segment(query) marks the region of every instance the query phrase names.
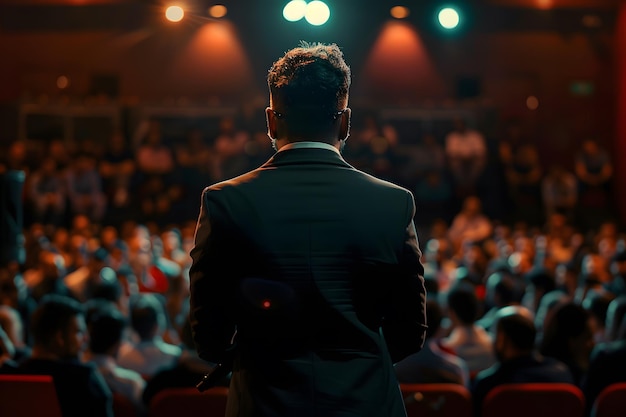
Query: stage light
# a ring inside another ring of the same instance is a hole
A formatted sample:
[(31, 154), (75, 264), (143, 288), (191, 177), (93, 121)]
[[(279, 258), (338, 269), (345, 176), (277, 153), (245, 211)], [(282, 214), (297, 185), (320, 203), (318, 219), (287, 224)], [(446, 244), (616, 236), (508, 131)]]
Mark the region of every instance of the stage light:
[(286, 4), (283, 10), (283, 15), (286, 20), (293, 22), (301, 20), (305, 16), (307, 5), (305, 0), (293, 0)]
[(403, 19), (409, 16), (410, 12), (410, 11), (407, 7), (401, 6), (394, 6), (390, 11), (391, 16), (397, 19)]
[(307, 5), (305, 14), (305, 18), (309, 24), (316, 26), (322, 25), (327, 22), (330, 16), (330, 10), (326, 3), (322, 1), (316, 0), (311, 2)]
[(453, 29), (457, 27), (460, 21), (460, 17), (458, 12), (452, 8), (448, 7), (442, 9), (438, 14), (438, 20), (441, 26), (446, 29)]
[(165, 12), (165, 15), (168, 20), (172, 22), (178, 22), (182, 20), (184, 16), (184, 10), (179, 6), (168, 6)]
[(228, 11), (225, 5), (218, 4), (210, 7), (208, 11), (210, 17), (212, 17), (218, 19), (224, 17), (227, 13)]

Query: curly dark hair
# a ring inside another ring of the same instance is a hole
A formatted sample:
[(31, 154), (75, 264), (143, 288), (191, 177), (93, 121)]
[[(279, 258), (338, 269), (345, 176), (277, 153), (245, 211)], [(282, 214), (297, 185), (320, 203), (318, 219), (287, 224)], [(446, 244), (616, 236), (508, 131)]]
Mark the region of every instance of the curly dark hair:
[(284, 56), (275, 62), (269, 71), (267, 79), (272, 99), (272, 105), (284, 115), (286, 121), (291, 128), (303, 127), (309, 130), (317, 126), (320, 128), (329, 126), (333, 121), (332, 115), (346, 106), (351, 79), (351, 70), (344, 60), (342, 50), (335, 44), (309, 43), (302, 41), (299, 46), (286, 52)]

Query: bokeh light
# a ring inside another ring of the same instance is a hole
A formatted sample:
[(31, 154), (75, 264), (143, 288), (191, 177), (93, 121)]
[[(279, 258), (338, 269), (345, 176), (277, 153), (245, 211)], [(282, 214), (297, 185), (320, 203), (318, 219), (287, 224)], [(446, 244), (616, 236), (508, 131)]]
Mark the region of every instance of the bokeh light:
[(410, 11), (407, 7), (401, 6), (395, 6), (391, 8), (390, 12), (391, 16), (397, 19), (403, 19), (408, 17), (410, 13)]
[(460, 17), (458, 12), (452, 8), (448, 7), (441, 10), (438, 15), (438, 20), (441, 26), (446, 29), (453, 29), (457, 27), (460, 21)]
[(64, 89), (68, 87), (70, 83), (70, 81), (68, 77), (64, 75), (62, 75), (58, 77), (56, 81), (56, 84), (59, 89)]
[(532, 95), (526, 98), (526, 105), (529, 110), (536, 110), (539, 106), (539, 101), (537, 97)]
[(215, 18), (221, 18), (227, 15), (228, 10), (226, 6), (219, 4), (210, 7), (208, 11), (209, 16)]
[(293, 0), (287, 3), (283, 9), (283, 15), (286, 20), (293, 22), (301, 20), (305, 15), (307, 9), (307, 5), (305, 0)]
[(178, 22), (182, 20), (184, 16), (184, 11), (182, 7), (178, 6), (168, 6), (165, 12), (165, 15), (168, 20), (172, 22)]
[(307, 5), (305, 14), (305, 18), (310, 25), (318, 26), (322, 25), (328, 21), (330, 16), (330, 10), (327, 4), (322, 1), (315, 0), (311, 2)]

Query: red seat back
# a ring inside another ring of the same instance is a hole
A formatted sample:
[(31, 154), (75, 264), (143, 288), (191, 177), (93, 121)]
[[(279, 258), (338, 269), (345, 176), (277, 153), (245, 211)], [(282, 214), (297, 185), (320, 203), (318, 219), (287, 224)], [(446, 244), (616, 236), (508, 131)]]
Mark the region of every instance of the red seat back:
[(139, 411), (130, 399), (118, 393), (113, 393), (113, 411), (115, 417), (139, 417)]
[(599, 394), (594, 404), (592, 415), (594, 417), (623, 417), (626, 413), (626, 382), (616, 383), (608, 386)]
[(558, 383), (525, 383), (521, 384), (507, 384), (496, 387), (487, 394), (482, 406), (482, 417), (552, 417), (556, 416), (583, 417), (584, 413), (584, 396), (580, 389), (572, 384)]
[(162, 391), (155, 395), (150, 404), (149, 411), (150, 417), (194, 416), (213, 417), (224, 417), (226, 412), (226, 404), (228, 393), (228, 388), (222, 387), (215, 387), (205, 392), (201, 393), (195, 388), (169, 388)]
[(465, 387), (457, 384), (401, 384), (400, 386), (403, 396), (408, 417), (472, 417), (472, 410), (471, 395)]
[(0, 375), (0, 416), (23, 417), (41, 416), (42, 417), (62, 417), (53, 380), (51, 376), (38, 375)]

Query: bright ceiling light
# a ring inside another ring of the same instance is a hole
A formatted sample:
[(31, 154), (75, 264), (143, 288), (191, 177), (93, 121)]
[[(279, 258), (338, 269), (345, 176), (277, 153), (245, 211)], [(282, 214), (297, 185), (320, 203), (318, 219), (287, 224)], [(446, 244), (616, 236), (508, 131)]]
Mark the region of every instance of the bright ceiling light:
[(168, 20), (172, 22), (178, 22), (182, 20), (184, 16), (184, 10), (179, 6), (168, 6), (165, 12), (165, 15)]
[(448, 7), (441, 10), (438, 15), (438, 19), (441, 26), (446, 29), (453, 29), (457, 27), (460, 21), (459, 13), (453, 8)]
[(327, 22), (330, 16), (330, 10), (326, 3), (322, 1), (316, 0), (311, 2), (307, 5), (305, 14), (305, 18), (310, 25), (318, 26), (322, 25)]
[(305, 15), (307, 8), (307, 4), (305, 0), (293, 0), (286, 4), (283, 10), (283, 15), (286, 20), (293, 22), (301, 20)]

